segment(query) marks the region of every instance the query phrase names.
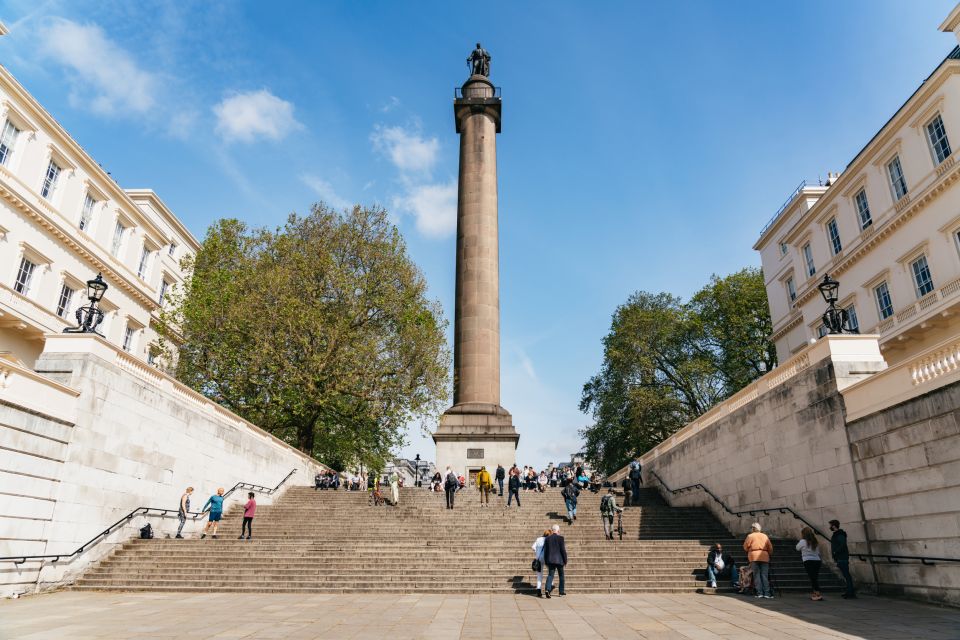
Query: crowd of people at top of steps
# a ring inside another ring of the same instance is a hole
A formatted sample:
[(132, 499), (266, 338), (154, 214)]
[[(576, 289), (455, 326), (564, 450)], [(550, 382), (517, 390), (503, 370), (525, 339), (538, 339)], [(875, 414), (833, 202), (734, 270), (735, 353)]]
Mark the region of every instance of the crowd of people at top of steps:
[[(200, 538), (204, 539), (209, 535), (216, 540), (220, 521), (222, 520), (225, 490), (221, 487), (217, 489), (216, 493), (208, 498), (200, 512), (207, 512), (207, 521), (203, 528)], [(252, 537), (252, 525), (257, 505), (254, 492), (249, 492), (247, 501), (243, 506), (244, 511), (239, 539), (245, 538), (249, 541)], [(188, 516), (190, 512), (191, 498), (194, 491), (194, 487), (187, 487), (181, 497), (178, 506), (178, 516), (179, 524), (175, 538), (183, 540), (182, 532)]]
[[(729, 579), (733, 589), (742, 594), (754, 593), (756, 598), (773, 599), (773, 592), (770, 565), (773, 554), (773, 545), (759, 523), (753, 523), (742, 545), (747, 557), (747, 564), (738, 568), (732, 556), (723, 550), (720, 543), (713, 544), (707, 556), (707, 586), (716, 589), (718, 579)], [(802, 562), (811, 586), (811, 601), (823, 601), (819, 581), (819, 575), (822, 563), (818, 540), (812, 528), (803, 527), (795, 549), (800, 552)], [(829, 526), (832, 533), (830, 541), (832, 557), (844, 579), (845, 590), (841, 597), (845, 599), (856, 598), (853, 580), (849, 570), (849, 552), (847, 544), (847, 535), (837, 520), (830, 520)]]

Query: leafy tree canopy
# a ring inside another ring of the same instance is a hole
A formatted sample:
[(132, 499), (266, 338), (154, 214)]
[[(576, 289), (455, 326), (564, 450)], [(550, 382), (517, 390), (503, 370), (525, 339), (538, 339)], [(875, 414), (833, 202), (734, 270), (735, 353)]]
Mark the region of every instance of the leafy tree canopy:
[(405, 426), (412, 420), (434, 417), (446, 403), (449, 360), (444, 334), (446, 324), (439, 305), (427, 298), (425, 278), (409, 257), (400, 234), (382, 209), (356, 207), (340, 214), (318, 203), (307, 216), (291, 215), (279, 229), (251, 229), (237, 219), (220, 220), (210, 228), (197, 256), (184, 265), (192, 276), (184, 290), (175, 292), (162, 318), (162, 334), (179, 344), (175, 374), (181, 381), (280, 438), (338, 469), (353, 462), (381, 469), (391, 450), (402, 445)]
[(660, 442), (717, 403), (776, 366), (776, 351), (768, 338), (772, 329), (761, 270), (750, 267), (723, 278), (716, 276), (688, 302), (666, 293), (635, 292), (614, 314), (610, 331), (603, 341), (604, 358), (601, 370), (584, 385), (579, 409), (593, 418), (593, 424), (581, 430), (587, 458), (599, 468), (611, 473)]

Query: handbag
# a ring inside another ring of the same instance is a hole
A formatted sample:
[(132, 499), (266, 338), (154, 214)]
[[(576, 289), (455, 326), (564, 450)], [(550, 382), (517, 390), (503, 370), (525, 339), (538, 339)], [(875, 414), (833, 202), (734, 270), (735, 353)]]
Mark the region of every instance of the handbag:
[(541, 571), (542, 567), (541, 561), (536, 558), (532, 560), (531, 568), (534, 572), (538, 572)]

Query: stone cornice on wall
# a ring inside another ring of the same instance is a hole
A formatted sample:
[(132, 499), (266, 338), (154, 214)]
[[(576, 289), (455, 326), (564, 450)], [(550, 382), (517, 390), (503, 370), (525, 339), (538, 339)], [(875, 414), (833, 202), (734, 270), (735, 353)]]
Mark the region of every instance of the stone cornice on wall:
[(770, 340), (775, 343), (778, 340), (790, 330), (802, 323), (803, 316), (799, 309), (794, 309), (791, 313), (794, 315), (788, 316), (789, 320), (782, 326), (775, 329), (771, 335)]

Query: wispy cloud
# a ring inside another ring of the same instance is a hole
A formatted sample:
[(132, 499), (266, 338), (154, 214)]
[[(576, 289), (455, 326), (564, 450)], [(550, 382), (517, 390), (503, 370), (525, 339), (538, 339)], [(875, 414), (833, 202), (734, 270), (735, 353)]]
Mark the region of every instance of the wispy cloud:
[(425, 235), (431, 237), (446, 237), (456, 230), (457, 185), (455, 180), (447, 183), (427, 184), (408, 186), (404, 194), (394, 198), (394, 205), (402, 211), (414, 215), (416, 228)]
[(132, 55), (107, 36), (100, 26), (92, 23), (82, 24), (63, 18), (52, 18), (39, 29), (39, 49), (41, 54), (70, 70), (69, 82), (71, 87), (69, 98), (73, 106), (87, 108), (99, 114), (113, 116), (143, 115), (155, 107), (159, 81), (156, 75), (140, 67)]
[(400, 172), (402, 176), (410, 177), (415, 174), (429, 175), (437, 161), (439, 150), (439, 141), (435, 137), (425, 138), (418, 132), (398, 126), (388, 127), (377, 125), (371, 135), (374, 149), (384, 154)]
[(216, 131), (225, 141), (249, 143), (261, 138), (277, 141), (304, 126), (295, 119), (293, 104), (276, 96), (266, 89), (257, 91), (231, 94), (212, 108), (217, 119)]
[(396, 96), (390, 96), (388, 100), (384, 105), (379, 108), (382, 113), (387, 113), (394, 110), (400, 106), (401, 102)]
[(304, 174), (300, 176), (300, 180), (313, 191), (321, 200), (334, 209), (343, 209), (350, 208), (353, 204), (348, 200), (340, 196), (329, 182), (317, 176), (309, 174)]

